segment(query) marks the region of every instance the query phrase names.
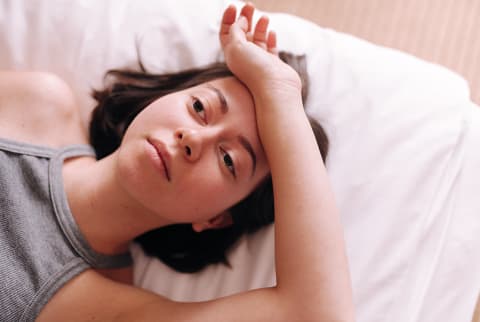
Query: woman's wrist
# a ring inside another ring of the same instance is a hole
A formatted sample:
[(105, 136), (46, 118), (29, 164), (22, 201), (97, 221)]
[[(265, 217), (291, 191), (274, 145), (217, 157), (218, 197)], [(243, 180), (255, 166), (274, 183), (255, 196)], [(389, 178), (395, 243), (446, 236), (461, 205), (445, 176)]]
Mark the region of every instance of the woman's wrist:
[(270, 114), (278, 112), (292, 112), (297, 110), (304, 113), (304, 110), (302, 100), (301, 90), (297, 89), (289, 89), (284, 87), (278, 88), (273, 87), (257, 92), (252, 92), (255, 103), (257, 115), (266, 112)]

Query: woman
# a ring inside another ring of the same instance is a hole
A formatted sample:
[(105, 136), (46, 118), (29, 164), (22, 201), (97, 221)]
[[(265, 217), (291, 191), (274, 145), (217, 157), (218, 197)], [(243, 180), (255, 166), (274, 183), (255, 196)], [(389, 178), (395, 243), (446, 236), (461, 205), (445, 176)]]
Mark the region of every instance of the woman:
[[(12, 75), (2, 84), (0, 137), (10, 139), (2, 141), (4, 164), (14, 158), (22, 180), (2, 173), (12, 184), (2, 190), (2, 205), (9, 206), (9, 221), (4, 224), (13, 230), (20, 225), (11, 214), (16, 211), (15, 196), (31, 191), (31, 208), (48, 193), (60, 197), (53, 204), (62, 230), (73, 248), (96, 267), (115, 267), (129, 263), (125, 253), (131, 240), (149, 230), (178, 223), (191, 222), (196, 231), (230, 225), (229, 208), (243, 199), (270, 175), (275, 189), (277, 286), (202, 303), (177, 303), (117, 281), (129, 281), (128, 271), (109, 269), (87, 269), (89, 264), (69, 259), (67, 249), (55, 248), (46, 257), (41, 254), (13, 273), (11, 268), (2, 266), (2, 272), (9, 272), (12, 279), (34, 266), (38, 275), (59, 261), (70, 269), (50, 281), (60, 288), (52, 295), (48, 286), (39, 291), (34, 305), (19, 314), (9, 307), (2, 314), (11, 320), (62, 321), (296, 321), (353, 321), (352, 298), (340, 225), (327, 180), (321, 157), (302, 105), (300, 80), (297, 74), (277, 58), (275, 34), (267, 32), (268, 18), (263, 18), (257, 23), (251, 39), (248, 33), (254, 9), (252, 5), (246, 5), (237, 21), (234, 6), (227, 8), (223, 16), (220, 37), (227, 64), (237, 78), (222, 78), (163, 97), (151, 103), (135, 117), (126, 130), (119, 149), (97, 162), (90, 149), (77, 146), (55, 150), (37, 147), (43, 145), (55, 148), (87, 142), (68, 92), (57, 80), (29, 74), (28, 82), (42, 81), (42, 87), (29, 86), (22, 75)], [(28, 240), (16, 240), (4, 246), (10, 254), (35, 254), (34, 236)], [(32, 213), (32, 226), (22, 220), (21, 230), (31, 234), (44, 228)], [(47, 167), (53, 184), (36, 184), (46, 181), (35, 168)], [(17, 283), (8, 291), (15, 303), (20, 303)], [(25, 104), (37, 104), (37, 109), (27, 115)], [(3, 277), (2, 291), (8, 288), (8, 279)], [(10, 140), (36, 144), (25, 147)], [(55, 96), (36, 92), (51, 89)], [(25, 284), (37, 281), (26, 274)], [(2, 304), (9, 303), (2, 292)], [(172, 201), (182, 195), (182, 203)], [(52, 262), (50, 256), (57, 256), (59, 260)]]
[[(271, 179), (268, 175), (255, 188), (249, 195), (225, 211), (224, 224), (214, 227), (222, 229), (204, 229), (190, 223), (170, 225), (155, 229), (136, 238), (146, 253), (157, 257), (172, 268), (180, 272), (196, 272), (209, 264), (221, 262), (228, 265), (226, 253), (243, 233), (251, 233), (274, 221), (273, 189)], [(108, 86), (100, 91), (93, 91), (98, 103), (92, 114), (90, 125), (90, 143), (94, 147), (98, 160), (113, 153), (119, 148), (126, 130), (140, 112), (160, 97), (216, 80), (234, 76), (224, 63), (217, 63), (201, 68), (191, 69), (176, 73), (159, 75), (147, 73), (139, 61), (142, 71), (122, 70), (112, 70), (107, 73)], [(302, 101), (307, 97), (307, 75), (304, 56), (297, 56), (282, 52), (278, 56), (297, 71), (302, 80)], [(323, 159), (328, 155), (328, 139), (322, 127), (314, 119), (308, 118), (313, 131)], [(195, 114), (199, 114), (205, 117), (209, 107), (202, 96), (196, 95), (189, 105)], [(222, 152), (223, 157), (234, 166), (234, 161), (229, 153)], [(176, 200), (182, 200), (182, 196), (178, 194)], [(207, 203), (213, 198), (209, 197)]]

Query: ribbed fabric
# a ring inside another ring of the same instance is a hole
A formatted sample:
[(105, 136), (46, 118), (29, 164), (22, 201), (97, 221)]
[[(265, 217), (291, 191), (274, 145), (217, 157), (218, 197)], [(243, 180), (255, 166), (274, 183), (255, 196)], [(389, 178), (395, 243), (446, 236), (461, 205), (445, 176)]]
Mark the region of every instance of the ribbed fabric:
[(473, 101), (480, 105), (480, 43), (478, 35), (480, 28), (480, 1), (476, 0), (338, 0), (303, 0), (299, 1), (283, 0), (250, 0), (261, 9), (274, 12), (285, 12), (305, 18), (325, 27), (355, 35), (375, 43), (404, 51), (426, 60), (440, 64), (462, 75), (470, 84)]
[(129, 254), (114, 256), (107, 256), (96, 252), (90, 247), (77, 226), (68, 206), (66, 196), (63, 188), (62, 167), (64, 159), (83, 155), (95, 155), (90, 146), (74, 146), (59, 150), (36, 146), (0, 139), (0, 297), (0, 321), (33, 321), (57, 290), (74, 277), (90, 267), (114, 268), (131, 265), (131, 258)]

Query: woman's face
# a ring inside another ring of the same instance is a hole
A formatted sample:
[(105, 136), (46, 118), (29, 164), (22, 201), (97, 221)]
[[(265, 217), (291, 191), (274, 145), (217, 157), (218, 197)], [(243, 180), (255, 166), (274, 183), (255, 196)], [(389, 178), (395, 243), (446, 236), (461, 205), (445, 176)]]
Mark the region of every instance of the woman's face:
[(136, 117), (127, 130), (118, 152), (117, 165), (118, 180), (124, 190), (140, 203), (170, 223), (201, 222), (212, 218), (221, 213), (248, 195), (265, 178), (269, 171), (265, 155), (258, 136), (253, 99), (246, 87), (233, 77), (215, 80), (189, 89), (162, 97), (148, 106)]

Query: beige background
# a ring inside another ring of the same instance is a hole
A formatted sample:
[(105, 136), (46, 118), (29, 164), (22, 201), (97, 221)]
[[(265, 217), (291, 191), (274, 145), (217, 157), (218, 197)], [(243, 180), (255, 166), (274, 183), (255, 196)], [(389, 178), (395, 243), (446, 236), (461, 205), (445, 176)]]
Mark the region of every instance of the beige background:
[[(441, 64), (463, 76), (470, 84), (472, 101), (480, 105), (480, 0), (295, 0), (249, 0), (260, 9), (272, 12), (286, 12), (305, 18), (322, 26), (349, 33), (378, 44), (402, 50), (429, 61)], [(479, 301), (473, 322), (480, 322), (480, 303)]]
[(473, 101), (480, 105), (480, 0), (295, 0), (251, 0), (259, 9), (291, 13), (315, 22), (319, 25), (355, 35), (378, 44), (403, 50), (426, 60), (441, 64), (452, 70), (456, 71), (469, 81), (471, 89)]

